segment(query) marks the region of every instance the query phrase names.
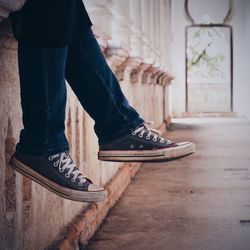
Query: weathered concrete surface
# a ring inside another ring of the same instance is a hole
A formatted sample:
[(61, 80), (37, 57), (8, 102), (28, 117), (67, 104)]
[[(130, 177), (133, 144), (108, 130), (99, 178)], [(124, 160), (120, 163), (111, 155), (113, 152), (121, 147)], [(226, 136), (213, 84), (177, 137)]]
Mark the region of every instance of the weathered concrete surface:
[(250, 123), (242, 119), (236, 118), (198, 118), (178, 120), (167, 134), (170, 138), (178, 140), (184, 138), (194, 141), (197, 145), (197, 151), (194, 155), (180, 160), (167, 163), (149, 164), (144, 164), (118, 203), (110, 212), (107, 218), (88, 246), (89, 250), (110, 250), (115, 249), (146, 250), (150, 249), (185, 250), (250, 250), (250, 223), (246, 222), (250, 219)]

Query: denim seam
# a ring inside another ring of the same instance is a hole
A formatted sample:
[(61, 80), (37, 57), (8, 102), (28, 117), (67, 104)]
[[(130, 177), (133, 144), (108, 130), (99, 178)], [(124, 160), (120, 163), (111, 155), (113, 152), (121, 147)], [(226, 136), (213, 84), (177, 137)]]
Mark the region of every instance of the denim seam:
[(47, 49), (43, 49), (43, 63), (44, 81), (45, 81), (44, 85), (44, 89), (45, 107), (45, 114), (46, 112), (45, 118), (46, 116), (45, 125), (45, 131), (43, 135), (44, 139), (43, 141), (44, 145), (43, 146), (45, 150), (48, 143), (47, 142), (47, 141), (48, 121), (49, 117), (49, 104), (48, 87), (48, 58)]

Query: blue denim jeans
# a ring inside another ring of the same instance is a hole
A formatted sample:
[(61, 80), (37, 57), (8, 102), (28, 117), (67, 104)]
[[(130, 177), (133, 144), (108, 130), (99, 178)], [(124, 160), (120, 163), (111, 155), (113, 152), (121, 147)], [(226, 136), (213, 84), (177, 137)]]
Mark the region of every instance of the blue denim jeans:
[(24, 127), (20, 134), (20, 140), (16, 148), (17, 151), (34, 155), (49, 155), (69, 150), (68, 143), (64, 132), (65, 126), (66, 88), (65, 82), (65, 78), (70, 85), (83, 107), (94, 120), (95, 124), (94, 128), (100, 144), (116, 139), (125, 135), (141, 125), (144, 121), (133, 107), (131, 107), (126, 98), (122, 92), (118, 81), (108, 65), (96, 40), (91, 29), (84, 33), (84, 39), (81, 40), (64, 47), (50, 48), (34, 48), (26, 47), (19, 43), (18, 52), (19, 70), (21, 90), (21, 102), (23, 113), (23, 123)]

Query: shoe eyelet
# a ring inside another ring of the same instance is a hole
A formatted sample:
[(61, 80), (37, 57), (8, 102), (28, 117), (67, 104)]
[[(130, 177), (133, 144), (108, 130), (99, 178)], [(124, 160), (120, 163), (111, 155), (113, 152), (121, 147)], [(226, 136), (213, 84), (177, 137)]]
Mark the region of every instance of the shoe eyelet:
[(65, 174), (65, 177), (68, 178), (71, 176), (69, 174)]
[(143, 145), (140, 145), (139, 148), (143, 148)]
[(58, 166), (58, 162), (54, 162), (53, 166), (56, 167)]
[(50, 156), (49, 158), (48, 156), (48, 160), (51, 161), (54, 159)]
[(61, 173), (65, 171), (61, 168), (59, 168), (59, 172), (61, 172)]
[(153, 137), (153, 141), (156, 142), (158, 140), (154, 138)]
[(134, 132), (132, 132), (132, 135), (136, 135), (136, 133)]
[(83, 184), (82, 183), (78, 183), (79, 186), (83, 186)]
[(148, 136), (146, 136), (146, 139), (149, 140), (151, 138)]
[(142, 138), (144, 136), (141, 134), (139, 134), (139, 137)]
[(76, 179), (71, 179), (71, 182), (74, 182), (72, 183), (76, 182)]
[(130, 144), (130, 148), (133, 149), (134, 147), (133, 143), (131, 146)]

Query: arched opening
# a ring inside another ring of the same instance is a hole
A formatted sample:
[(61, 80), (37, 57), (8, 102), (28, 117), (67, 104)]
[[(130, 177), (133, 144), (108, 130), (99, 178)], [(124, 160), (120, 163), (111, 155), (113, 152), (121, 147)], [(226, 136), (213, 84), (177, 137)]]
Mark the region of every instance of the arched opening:
[[(186, 1), (186, 13), (192, 24), (186, 27), (185, 39), (186, 43), (185, 52), (185, 58), (186, 101), (186, 111), (189, 112), (233, 112), (233, 62), (232, 27), (225, 23), (231, 12), (231, 8), (230, 1), (228, 7), (229, 9), (224, 19), (216, 16), (216, 10), (212, 9), (206, 8), (206, 4), (197, 11), (196, 7), (192, 14), (194, 17), (191, 16), (190, 8), (197, 6), (196, 1), (192, 1), (191, 6), (187, 5), (189, 1)], [(220, 7), (223, 8), (227, 5)]]

